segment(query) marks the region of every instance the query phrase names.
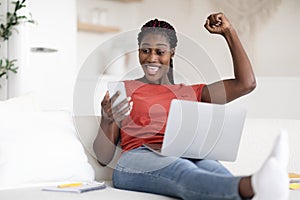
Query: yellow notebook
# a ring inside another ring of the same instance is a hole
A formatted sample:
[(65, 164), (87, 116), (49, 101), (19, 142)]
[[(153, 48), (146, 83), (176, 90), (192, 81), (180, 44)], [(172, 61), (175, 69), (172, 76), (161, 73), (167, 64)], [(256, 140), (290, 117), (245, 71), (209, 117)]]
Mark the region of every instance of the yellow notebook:
[(300, 178), (300, 174), (294, 173), (289, 173), (289, 177), (290, 179), (295, 178)]
[(105, 183), (103, 182), (97, 182), (95, 181), (91, 183), (74, 183), (64, 184), (56, 186), (51, 186), (43, 188), (41, 189), (44, 191), (49, 191), (62, 192), (66, 192), (81, 193), (90, 191), (97, 190), (105, 189), (106, 187)]
[(290, 183), (289, 188), (292, 190), (300, 190), (300, 183)]

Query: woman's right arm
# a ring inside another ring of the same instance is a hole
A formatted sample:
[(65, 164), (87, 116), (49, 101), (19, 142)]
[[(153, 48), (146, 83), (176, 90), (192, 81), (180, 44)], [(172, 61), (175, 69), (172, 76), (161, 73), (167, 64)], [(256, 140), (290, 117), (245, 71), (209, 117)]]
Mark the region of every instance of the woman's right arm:
[[(118, 105), (112, 108), (112, 104), (118, 97), (120, 93), (117, 93), (110, 98), (108, 92), (107, 92), (101, 103), (101, 113), (102, 113), (100, 125), (98, 132), (93, 144), (93, 148), (96, 155), (97, 159), (101, 165), (107, 165), (112, 159), (114, 155), (119, 138), (120, 132), (120, 127), (121, 121), (125, 118), (127, 113), (131, 106), (128, 104), (128, 100), (124, 100)], [(124, 105), (128, 105), (124, 109), (120, 110)]]
[(98, 130), (98, 133), (94, 141), (93, 148), (96, 155), (98, 161), (101, 165), (106, 166), (112, 159), (114, 155), (119, 136), (119, 128), (117, 124), (116, 123), (106, 119), (102, 115), (101, 119), (100, 126)]

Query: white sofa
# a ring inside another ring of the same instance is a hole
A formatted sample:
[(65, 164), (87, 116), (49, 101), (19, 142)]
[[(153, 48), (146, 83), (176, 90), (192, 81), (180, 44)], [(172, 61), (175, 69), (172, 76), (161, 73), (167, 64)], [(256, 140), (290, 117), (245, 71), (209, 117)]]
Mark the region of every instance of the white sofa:
[[(66, 200), (70, 199), (74, 200), (78, 199), (82, 200), (115, 199), (132, 200), (149, 199), (153, 200), (174, 199), (172, 198), (158, 195), (114, 189), (111, 184), (111, 180), (113, 163), (108, 167), (101, 167), (95, 159), (92, 149), (93, 140), (96, 135), (99, 124), (98, 118), (94, 116), (76, 116), (74, 120), (79, 139), (85, 148), (85, 151), (89, 162), (95, 171), (96, 180), (101, 181), (105, 181), (108, 187), (103, 190), (96, 191), (79, 194), (52, 192), (46, 192), (41, 190), (44, 186), (36, 184), (35, 186), (25, 184), (20, 187), (1, 189), (0, 192), (0, 200), (33, 200), (37, 199), (50, 200)], [(272, 147), (274, 140), (279, 132), (283, 129), (288, 130), (290, 141), (290, 155), (289, 172), (300, 172), (300, 154), (297, 148), (300, 144), (300, 120), (276, 119), (247, 119), (245, 124), (237, 160), (233, 163), (225, 162), (224, 163), (234, 175), (246, 175), (255, 172), (261, 165), (263, 161), (269, 153)], [(300, 190), (298, 191), (290, 191), (290, 199), (295, 200), (300, 198)], [(20, 168), (23, 166), (20, 163)], [(41, 158), (35, 158), (38, 160)]]
[[(290, 172), (300, 173), (300, 155), (298, 148), (300, 145), (300, 120), (290, 119), (260, 119), (248, 118), (245, 123), (240, 145), (238, 156), (236, 162), (221, 162), (235, 175), (248, 175), (253, 173), (260, 168), (263, 162), (270, 152), (276, 137), (282, 130), (288, 131), (290, 144), (290, 160), (288, 170)], [(102, 167), (95, 161), (92, 149), (92, 142), (91, 138), (95, 138), (99, 123), (98, 117), (89, 116), (91, 117), (84, 116), (86, 117), (77, 117), (75, 120), (78, 132), (82, 142), (85, 147), (89, 155), (90, 161), (96, 169), (96, 178), (99, 180), (111, 180), (112, 170), (114, 163), (110, 165), (111, 167)], [(290, 200), (300, 200), (300, 190), (298, 191), (290, 191)], [(134, 195), (131, 191), (127, 195), (133, 195), (132, 198), (137, 197), (138, 200), (142, 197)], [(151, 199), (155, 199), (159, 197), (150, 195)], [(114, 189), (115, 193), (116, 189)]]

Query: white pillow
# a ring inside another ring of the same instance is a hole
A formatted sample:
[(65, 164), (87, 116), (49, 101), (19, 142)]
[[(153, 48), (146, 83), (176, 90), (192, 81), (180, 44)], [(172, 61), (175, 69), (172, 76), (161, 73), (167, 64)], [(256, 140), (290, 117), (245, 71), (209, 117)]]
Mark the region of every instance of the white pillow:
[(27, 94), (26, 94), (19, 97), (10, 98), (10, 99), (4, 101), (0, 101), (0, 112), (18, 112), (23, 111), (21, 112), (32, 111), (39, 111), (41, 110), (35, 94), (32, 92)]
[(47, 182), (82, 181), (90, 181), (94, 180), (95, 176), (94, 170), (88, 162), (84, 149), (77, 137), (71, 114), (65, 111), (49, 111), (45, 112), (0, 112), (0, 189), (5, 188), (16, 187)]

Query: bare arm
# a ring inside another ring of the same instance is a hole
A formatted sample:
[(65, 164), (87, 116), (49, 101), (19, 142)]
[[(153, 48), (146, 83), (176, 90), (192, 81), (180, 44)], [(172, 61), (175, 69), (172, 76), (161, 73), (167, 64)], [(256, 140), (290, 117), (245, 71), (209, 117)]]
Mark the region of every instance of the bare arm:
[(114, 155), (119, 136), (119, 128), (115, 122), (111, 122), (106, 119), (102, 116), (101, 119), (100, 126), (98, 130), (98, 134), (94, 141), (93, 146), (94, 151), (96, 155), (97, 159), (101, 165), (107, 165), (112, 159)]
[[(100, 125), (98, 132), (93, 144), (93, 148), (99, 163), (103, 165), (107, 165), (112, 159), (114, 155), (119, 138), (120, 126), (122, 120), (126, 117), (125, 112), (126, 114), (131, 107), (128, 103), (128, 100), (123, 100), (120, 104), (113, 108), (112, 107), (112, 101), (113, 103), (120, 94), (117, 93), (110, 99), (108, 92), (107, 92), (101, 103), (101, 111), (102, 113)], [(127, 104), (126, 108), (119, 110), (126, 104)]]
[(210, 84), (203, 88), (202, 97), (202, 101), (223, 104), (234, 100), (254, 90), (256, 86), (256, 82), (255, 78), (250, 61), (235, 30), (227, 19), (222, 13), (218, 13), (209, 16), (205, 24), (205, 28), (211, 33), (223, 35), (229, 47), (232, 56), (234, 72), (234, 79), (229, 79), (223, 80)]

